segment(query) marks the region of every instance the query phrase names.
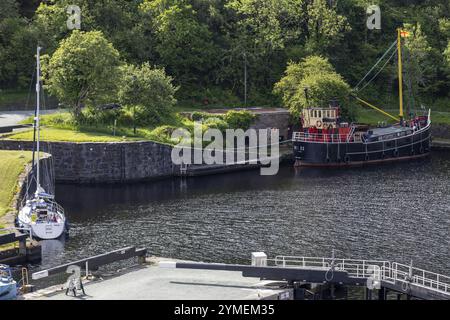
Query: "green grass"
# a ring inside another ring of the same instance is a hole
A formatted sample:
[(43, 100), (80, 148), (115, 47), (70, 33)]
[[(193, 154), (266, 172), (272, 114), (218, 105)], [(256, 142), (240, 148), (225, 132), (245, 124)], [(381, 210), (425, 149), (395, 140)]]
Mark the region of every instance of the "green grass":
[(431, 117), (432, 123), (441, 124), (445, 124), (450, 125), (450, 112), (436, 111), (432, 111), (431, 113)]
[[(107, 142), (130, 141), (140, 141), (145, 140), (168, 144), (172, 144), (169, 135), (161, 129), (167, 126), (151, 127), (137, 127), (135, 132), (131, 126), (119, 126), (115, 128), (115, 135), (113, 134), (114, 130), (112, 125), (101, 124), (95, 125), (77, 125), (73, 119), (73, 117), (68, 111), (63, 111), (57, 113), (41, 116), (41, 136), (42, 140), (49, 141), (84, 142)], [(33, 136), (32, 129), (15, 134), (8, 134), (4, 135), (5, 138), (19, 140), (32, 140)], [(167, 120), (169, 126), (178, 127), (184, 126), (184, 123), (187, 119), (177, 116), (170, 120), (172, 121)], [(29, 124), (33, 122), (33, 118), (31, 117), (21, 122), (23, 124)]]
[(25, 168), (26, 164), (30, 162), (32, 158), (32, 153), (25, 151), (8, 151), (0, 150), (0, 175), (1, 179), (0, 188), (0, 216), (2, 216), (11, 210), (11, 203), (15, 194), (18, 190), (18, 178)]
[[(362, 107), (361, 107), (357, 109), (357, 122), (372, 125), (377, 125), (379, 121), (384, 121), (388, 123), (394, 123), (396, 122), (392, 119), (386, 116), (375, 110)], [(396, 110), (384, 110), (387, 112), (393, 115), (393, 116), (397, 116), (397, 114)]]
[[(130, 141), (143, 140), (138, 137), (115, 136), (111, 134), (102, 133), (98, 132), (80, 131), (69, 129), (61, 129), (57, 128), (43, 127), (41, 130), (41, 140), (46, 141), (74, 142), (111, 142)], [(9, 139), (25, 141), (33, 141), (33, 130), (27, 130), (11, 135), (7, 135), (8, 140)]]
[[(359, 108), (357, 112), (357, 121), (360, 123), (364, 123), (372, 125), (376, 125), (380, 121), (385, 121), (388, 123), (395, 123), (394, 120), (374, 110), (366, 108)], [(445, 124), (450, 125), (450, 112), (440, 111), (434, 111), (432, 108), (431, 113), (431, 117), (432, 123), (437, 124)], [(398, 116), (398, 110), (383, 110), (395, 116)]]

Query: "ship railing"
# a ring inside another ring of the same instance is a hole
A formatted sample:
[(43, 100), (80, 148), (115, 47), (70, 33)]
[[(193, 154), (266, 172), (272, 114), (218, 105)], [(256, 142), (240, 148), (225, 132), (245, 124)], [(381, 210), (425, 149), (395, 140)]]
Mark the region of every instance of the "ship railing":
[(59, 212), (63, 214), (65, 213), (64, 208), (59, 204), (55, 201), (53, 200), (48, 200), (48, 203), (52, 210), (53, 211)]
[(349, 142), (352, 138), (354, 134), (355, 130), (355, 125), (354, 127), (353, 122), (350, 126), (350, 132), (348, 133), (346, 142)]
[(350, 130), (349, 134), (322, 134), (310, 133), (298, 132), (294, 132), (292, 138), (293, 141), (308, 142), (321, 142), (325, 143), (334, 142), (350, 142), (353, 136), (353, 132), (351, 131)]
[(405, 287), (409, 285), (419, 286), (434, 291), (450, 295), (450, 277), (440, 274), (394, 262), (375, 260), (342, 259), (318, 257), (284, 256), (276, 256), (275, 259), (268, 259), (267, 261), (278, 267), (297, 268), (328, 270), (332, 268), (337, 271), (346, 271), (350, 277), (361, 278), (378, 277), (378, 279), (394, 284), (399, 284)]

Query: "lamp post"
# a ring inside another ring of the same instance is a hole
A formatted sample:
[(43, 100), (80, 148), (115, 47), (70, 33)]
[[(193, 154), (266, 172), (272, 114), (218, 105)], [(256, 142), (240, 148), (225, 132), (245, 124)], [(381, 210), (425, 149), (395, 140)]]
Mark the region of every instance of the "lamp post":
[(134, 100), (133, 107), (133, 130), (135, 136), (136, 134), (136, 99), (137, 101), (136, 92), (136, 81), (137, 79), (135, 75), (132, 76), (133, 82), (133, 97), (135, 101)]
[(244, 102), (246, 108), (247, 106), (247, 57), (246, 52), (243, 53), (244, 59)]

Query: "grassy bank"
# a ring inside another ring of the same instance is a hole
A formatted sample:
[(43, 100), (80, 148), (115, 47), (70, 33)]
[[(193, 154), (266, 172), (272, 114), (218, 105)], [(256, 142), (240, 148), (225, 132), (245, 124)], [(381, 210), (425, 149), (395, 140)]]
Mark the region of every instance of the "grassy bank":
[[(23, 171), (27, 163), (31, 161), (33, 153), (24, 151), (10, 151), (0, 150), (0, 175), (1, 179), (0, 184), (0, 218), (11, 210), (12, 201), (14, 196), (18, 190), (18, 178)], [(4, 226), (0, 226), (1, 229)]]
[[(137, 137), (115, 136), (111, 134), (107, 134), (98, 132), (80, 131), (74, 130), (45, 127), (41, 129), (41, 139), (44, 141), (77, 142), (109, 142), (130, 141), (141, 140)], [(11, 135), (6, 136), (10, 139), (25, 141), (33, 141), (33, 130), (27, 130)]]
[[(86, 111), (80, 121), (75, 121), (74, 116), (70, 113), (66, 111), (41, 116), (41, 140), (48, 141), (81, 142), (108, 142), (131, 141), (152, 141), (165, 144), (176, 144), (180, 139), (172, 140), (172, 133), (179, 128), (184, 128), (193, 136), (194, 129), (195, 125), (194, 121), (198, 120), (202, 121), (202, 131), (211, 128), (222, 130), (243, 128), (245, 130), (250, 127), (255, 118), (253, 114), (247, 111), (240, 111), (232, 110), (220, 115), (214, 114), (214, 115), (201, 112), (193, 112), (192, 118), (173, 112), (156, 121), (150, 121), (151, 124), (137, 126), (135, 131), (133, 127), (133, 118), (122, 118), (108, 110), (99, 114), (93, 115)], [(33, 140), (33, 129), (11, 134), (4, 134), (3, 137), (9, 139), (25, 141)], [(21, 122), (24, 124), (30, 124), (34, 121), (31, 117)]]

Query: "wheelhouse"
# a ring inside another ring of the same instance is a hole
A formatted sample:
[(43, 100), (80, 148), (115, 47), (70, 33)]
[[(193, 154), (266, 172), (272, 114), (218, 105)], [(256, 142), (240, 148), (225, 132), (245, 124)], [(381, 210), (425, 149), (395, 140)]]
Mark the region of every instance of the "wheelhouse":
[(302, 120), (303, 128), (329, 129), (333, 129), (337, 128), (339, 120), (339, 107), (335, 107), (323, 108), (306, 108), (302, 110)]

